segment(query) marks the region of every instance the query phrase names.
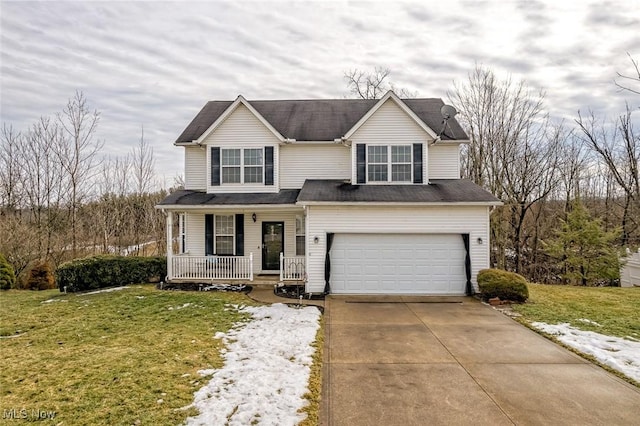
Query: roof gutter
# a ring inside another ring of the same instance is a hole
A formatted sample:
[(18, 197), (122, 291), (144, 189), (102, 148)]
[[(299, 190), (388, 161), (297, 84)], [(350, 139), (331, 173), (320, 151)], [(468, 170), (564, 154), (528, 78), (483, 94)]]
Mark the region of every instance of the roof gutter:
[(336, 201), (298, 201), (295, 205), (308, 206), (356, 206), (360, 207), (371, 206), (387, 206), (410, 207), (441, 206), (502, 206), (504, 203), (500, 201), (470, 201), (448, 202), (441, 201), (433, 202), (387, 202), (365, 201), (350, 201), (346, 202)]

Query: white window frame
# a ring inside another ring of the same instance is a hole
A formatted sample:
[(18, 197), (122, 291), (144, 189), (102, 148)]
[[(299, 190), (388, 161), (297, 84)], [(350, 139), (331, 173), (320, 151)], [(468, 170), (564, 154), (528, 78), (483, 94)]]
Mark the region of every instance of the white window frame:
[[(250, 184), (264, 185), (265, 155), (264, 148), (221, 148), (220, 158), (221, 176), (221, 185), (227, 185)], [(240, 151), (240, 160), (239, 164), (229, 165), (224, 165), (222, 160), (224, 157), (224, 151)], [(228, 169), (231, 168), (239, 168), (240, 172), (240, 182), (225, 182), (224, 177), (224, 169)], [(248, 168), (253, 169), (260, 169), (260, 182), (245, 182), (245, 173)], [(246, 164), (246, 158), (245, 158), (247, 151), (255, 151), (260, 151), (261, 160), (261, 164)]]
[[(214, 230), (213, 234), (214, 239), (213, 244), (214, 254), (222, 256), (230, 256), (235, 255), (236, 247), (235, 224), (235, 215), (231, 214), (232, 215), (214, 215)], [(231, 237), (232, 241), (232, 250), (231, 254), (222, 254), (218, 253), (218, 248), (217, 244), (218, 240), (218, 237)], [(224, 218), (222, 217), (231, 218), (231, 234), (225, 233), (226, 234), (219, 233), (219, 228), (222, 228), (217, 224), (218, 218)]]
[[(306, 219), (305, 215), (296, 215), (295, 241), (295, 248), (296, 256), (306, 256)], [(303, 238), (303, 253), (298, 253), (298, 240), (299, 236)]]
[[(413, 151), (411, 144), (393, 145), (377, 145), (367, 144), (366, 159), (366, 182), (374, 184), (384, 184), (389, 183), (404, 184), (413, 183)], [(387, 153), (387, 162), (371, 162), (369, 156), (369, 147), (386, 147)], [(370, 180), (369, 167), (371, 165), (385, 165), (387, 170), (387, 180)], [(393, 147), (403, 147), (408, 148), (411, 157), (409, 162), (394, 162), (392, 155)], [(393, 180), (393, 165), (410, 165), (409, 179), (400, 181), (396, 180)]]

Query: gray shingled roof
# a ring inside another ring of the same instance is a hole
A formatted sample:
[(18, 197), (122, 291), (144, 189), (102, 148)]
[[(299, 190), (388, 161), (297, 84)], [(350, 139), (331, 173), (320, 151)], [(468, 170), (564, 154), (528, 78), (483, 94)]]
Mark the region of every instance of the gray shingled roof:
[[(327, 141), (340, 138), (360, 120), (379, 100), (347, 99), (339, 99), (327, 100), (280, 100), (248, 101), (276, 130), (286, 138), (302, 141)], [(210, 101), (202, 109), (177, 139), (176, 143), (190, 142), (200, 137), (233, 102), (229, 101)], [(423, 99), (403, 99), (406, 105), (429, 127), (437, 133), (442, 132), (443, 122), (440, 109), (444, 103), (440, 98), (425, 98)], [(455, 119), (451, 119), (442, 136), (443, 140), (460, 139), (468, 139), (467, 135)]]
[(216, 193), (216, 194), (190, 190), (179, 190), (172, 193), (158, 204), (162, 206), (172, 205), (195, 206), (200, 205), (204, 206), (229, 205), (246, 205), (261, 204), (268, 205), (295, 204), (298, 195), (301, 190), (295, 189), (289, 189), (274, 193)]
[(431, 180), (429, 185), (352, 185), (341, 180), (306, 180), (301, 190), (295, 189), (286, 189), (276, 193), (208, 193), (190, 190), (179, 190), (172, 193), (159, 203), (160, 206), (196, 206), (211, 207), (229, 205), (271, 205), (294, 204), (298, 202), (357, 202), (440, 203), (472, 202), (485, 203), (500, 203), (500, 200), (479, 186), (466, 179)]
[(500, 200), (484, 189), (467, 179), (453, 179), (449, 180), (431, 180), (429, 185), (352, 185), (340, 180), (307, 180), (302, 188), (298, 197), (298, 202), (410, 202), (429, 203), (482, 202), (500, 203)]

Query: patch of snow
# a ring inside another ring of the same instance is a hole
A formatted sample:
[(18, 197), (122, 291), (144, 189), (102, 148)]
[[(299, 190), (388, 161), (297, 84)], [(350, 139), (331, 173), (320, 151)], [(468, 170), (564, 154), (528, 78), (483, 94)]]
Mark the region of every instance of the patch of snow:
[(43, 301), (40, 303), (44, 303), (61, 302), (68, 302), (68, 300), (64, 299), (50, 299)]
[(103, 293), (118, 291), (130, 288), (129, 286), (121, 286), (119, 287), (114, 287), (85, 293), (79, 294), (77, 295), (80, 296), (89, 295)]
[(588, 319), (582, 318), (581, 318), (576, 321), (579, 321), (585, 323), (594, 325), (599, 327), (603, 326), (595, 321), (593, 321)]
[(193, 304), (194, 303), (189, 302), (179, 306), (173, 307), (169, 307), (166, 309), (170, 310), (174, 310), (174, 309), (178, 310), (186, 308), (192, 306), (197, 307), (201, 307), (201, 306)]
[(248, 307), (236, 307), (239, 311), (251, 314), (252, 320), (247, 323), (238, 324), (223, 336), (215, 334), (226, 342), (232, 340), (223, 356), (226, 362), (220, 370), (200, 370), (201, 376), (212, 375), (210, 382), (194, 394), (194, 406), (201, 412), (198, 416), (187, 419), (187, 425), (206, 425), (217, 424), (240, 425), (256, 424), (277, 425), (294, 425), (305, 419), (305, 414), (297, 412), (308, 403), (303, 396), (308, 390), (309, 375), (315, 349), (311, 345), (314, 341), (319, 325), (320, 312), (315, 306), (298, 309), (282, 304), (275, 304), (270, 306)]
[(136, 296), (137, 299), (143, 299), (146, 297), (144, 296)]
[(561, 342), (579, 351), (593, 356), (600, 362), (635, 380), (640, 382), (640, 342), (633, 341), (589, 331), (584, 331), (571, 326), (567, 323), (552, 325), (540, 322), (533, 322), (532, 326), (546, 333), (553, 335)]

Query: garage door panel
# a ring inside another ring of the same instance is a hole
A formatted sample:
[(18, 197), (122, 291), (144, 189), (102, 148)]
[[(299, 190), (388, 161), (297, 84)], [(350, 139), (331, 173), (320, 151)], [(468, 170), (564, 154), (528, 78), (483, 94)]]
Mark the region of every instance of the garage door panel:
[(356, 294), (464, 294), (466, 282), (464, 246), (460, 235), (449, 234), (336, 234), (331, 252), (332, 269), (331, 287), (333, 293)]

